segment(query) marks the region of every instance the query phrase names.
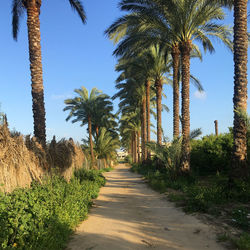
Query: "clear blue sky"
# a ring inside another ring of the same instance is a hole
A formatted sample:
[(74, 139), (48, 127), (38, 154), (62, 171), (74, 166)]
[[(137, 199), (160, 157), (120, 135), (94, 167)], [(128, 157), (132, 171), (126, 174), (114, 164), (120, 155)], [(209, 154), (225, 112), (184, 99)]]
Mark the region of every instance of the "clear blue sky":
[[(82, 0), (87, 16), (87, 24), (83, 25), (77, 15), (72, 10), (67, 0), (43, 0), (43, 4), (40, 17), (41, 23), (42, 51), (47, 129), (47, 136), (49, 141), (54, 134), (59, 138), (71, 137), (79, 142), (86, 134), (86, 129), (81, 127), (77, 123), (73, 124), (65, 121), (67, 113), (62, 111), (64, 107), (63, 100), (74, 96), (73, 90), (84, 85), (89, 90), (96, 87), (111, 96), (116, 92), (114, 82), (117, 76), (114, 70), (116, 59), (112, 56), (113, 44), (103, 34), (105, 29), (118, 17), (122, 14), (117, 8), (118, 0)], [(12, 39), (11, 28), (11, 0), (0, 1), (0, 31), (1, 35), (0, 58), (0, 95), (1, 111), (7, 114), (10, 128), (26, 134), (33, 133), (33, 124), (28, 49), (26, 15), (22, 19), (17, 43)], [(215, 43), (216, 53), (212, 55), (205, 55), (202, 63), (197, 60), (191, 61), (191, 73), (200, 79), (206, 91), (206, 95), (199, 95), (192, 86), (190, 91), (191, 103), (191, 129), (202, 127), (203, 135), (214, 132), (214, 120), (218, 119), (220, 132), (226, 132), (228, 127), (232, 126), (233, 114), (232, 108), (233, 88), (233, 56), (222, 44)], [(171, 138), (172, 133), (172, 88), (167, 86), (163, 89), (168, 99), (163, 101), (169, 106), (171, 111), (163, 114), (163, 124), (164, 134)], [(229, 13), (226, 23), (232, 23), (232, 17)]]

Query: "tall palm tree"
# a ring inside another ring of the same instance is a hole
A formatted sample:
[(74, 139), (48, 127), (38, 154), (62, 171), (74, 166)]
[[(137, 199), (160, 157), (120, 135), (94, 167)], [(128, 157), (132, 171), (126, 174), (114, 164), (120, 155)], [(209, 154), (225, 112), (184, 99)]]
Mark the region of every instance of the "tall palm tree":
[[(12, 24), (13, 36), (16, 41), (17, 37), (19, 28), (19, 18), (26, 10), (27, 14), (27, 22), (28, 32), (29, 48), (30, 70), (31, 71), (32, 103), (33, 114), (34, 124), (34, 135), (40, 143), (44, 146), (46, 145), (46, 130), (45, 115), (44, 94), (43, 79), (42, 64), (41, 51), (40, 20), (39, 18), (42, 0), (12, 0)], [(86, 18), (84, 10), (82, 5), (79, 0), (68, 0), (71, 6), (79, 15), (83, 23), (85, 23)]]
[(150, 68), (149, 74), (151, 77), (154, 83), (156, 92), (156, 99), (157, 121), (157, 142), (158, 144), (162, 144), (162, 95), (163, 85), (164, 83), (168, 83), (166, 80), (165, 74), (169, 72), (170, 71), (170, 67), (169, 56), (165, 54), (165, 52), (161, 50), (161, 49), (158, 45), (150, 47), (150, 48), (146, 54), (146, 56), (150, 58), (150, 61), (149, 59), (151, 70)]
[[(190, 129), (189, 108), (189, 104), (190, 56), (192, 51), (197, 49), (193, 41), (201, 42), (205, 50), (213, 51), (214, 49), (211, 41), (208, 37), (215, 37), (221, 40), (228, 46), (232, 47), (230, 29), (213, 21), (217, 20), (221, 20), (225, 17), (220, 4), (215, 3), (211, 6), (211, 1), (207, 0), (202, 1), (198, 0), (150, 0), (123, 0), (120, 2), (121, 10), (133, 12), (118, 20), (105, 32), (118, 41), (121, 37), (125, 37), (116, 49), (115, 53), (119, 54), (129, 53), (127, 48), (133, 41), (138, 48), (145, 46), (152, 41), (156, 42), (161, 45), (166, 38), (169, 37), (170, 45), (176, 45), (180, 51), (182, 72), (182, 123), (183, 127), (182, 156), (182, 170), (187, 173), (190, 168), (190, 152), (189, 135)], [(134, 38), (131, 34), (135, 34), (138, 33)], [(168, 43), (166, 47), (170, 47)], [(126, 31), (124, 36), (124, 29)], [(173, 74), (177, 77), (176, 73)]]
[[(168, 11), (170, 25), (174, 25), (178, 30), (178, 36), (181, 54), (182, 90), (182, 137), (183, 135), (182, 144), (182, 153), (181, 168), (183, 172), (189, 172), (190, 168), (190, 140), (189, 136), (190, 132), (189, 92), (190, 78), (190, 57), (193, 46), (192, 45), (194, 41), (201, 42), (205, 50), (214, 51), (214, 49), (210, 37), (215, 37), (223, 41), (226, 45), (231, 46), (230, 37), (230, 33), (224, 26), (216, 24), (214, 21), (219, 19), (220, 20), (224, 18), (224, 13), (219, 7), (219, 5), (211, 5), (210, 1), (188, 0), (184, 1), (173, 1), (168, 7), (172, 9)], [(173, 15), (173, 10), (176, 13)]]
[(116, 71), (122, 71), (121, 75), (118, 77), (117, 82), (118, 83), (121, 81), (126, 80), (125, 86), (118, 84), (116, 87), (120, 89), (123, 88), (113, 97), (118, 97), (121, 99), (126, 99), (125, 101), (129, 100), (132, 95), (134, 98), (130, 104), (134, 105), (135, 103), (139, 106), (141, 110), (140, 115), (141, 113), (141, 122), (142, 154), (142, 160), (146, 160), (147, 154), (145, 144), (147, 139), (146, 110), (145, 86), (144, 84), (146, 76), (143, 73), (145, 72), (140, 64), (142, 62), (140, 57), (133, 58), (125, 59), (121, 58), (118, 63), (116, 67)]
[[(152, 1), (160, 6), (156, 9), (159, 15), (162, 13), (165, 17), (166, 22), (170, 29), (175, 31), (175, 38), (178, 43), (181, 55), (182, 89), (182, 133), (183, 137), (182, 144), (182, 156), (181, 167), (184, 172), (188, 172), (190, 169), (190, 145), (189, 141), (190, 127), (189, 100), (190, 67), (190, 56), (193, 49), (193, 42), (196, 41), (201, 42), (205, 50), (214, 51), (213, 45), (209, 37), (215, 37), (223, 41), (226, 45), (231, 46), (230, 37), (231, 34), (227, 28), (214, 22), (214, 20), (223, 19), (224, 14), (217, 4), (211, 5), (211, 1), (187, 0), (181, 0), (177, 1), (173, 0), (167, 1)], [(124, 6), (125, 10), (131, 9), (131, 6)], [(121, 2), (129, 2), (125, 0)]]
[(130, 132), (132, 136), (133, 142), (133, 146), (134, 146), (133, 150), (133, 154), (134, 162), (139, 162), (140, 160), (140, 151), (139, 134), (141, 126), (140, 124), (140, 120), (138, 114), (132, 113), (130, 117), (130, 115), (127, 116), (127, 115), (122, 116), (121, 123), (126, 123), (125, 125), (121, 124), (121, 128), (123, 127), (122, 133), (123, 137), (127, 132)]
[(243, 177), (249, 174), (247, 170), (247, 125), (243, 118), (242, 120), (238, 112), (247, 112), (247, 82), (248, 84), (247, 75), (248, 46), (247, 23), (247, 0), (234, 0), (234, 95), (233, 99), (234, 107), (234, 123), (233, 130), (234, 142), (233, 146), (232, 167), (232, 175), (237, 175)]
[(232, 178), (239, 177), (243, 177), (249, 175), (247, 168), (247, 126), (244, 119), (242, 119), (241, 114), (247, 112), (247, 69), (248, 47), (247, 22), (247, 0), (213, 0), (211, 4), (219, 3), (226, 7), (232, 8), (234, 6), (234, 72), (234, 95), (233, 99), (234, 109), (234, 119), (233, 134), (234, 138), (232, 158)]
[[(110, 38), (119, 43), (114, 52), (115, 55), (120, 56), (130, 57), (149, 49), (151, 46), (160, 46), (162, 51), (165, 50), (167, 55), (170, 51), (172, 56), (173, 78), (173, 131), (174, 137), (179, 137), (179, 81), (180, 77), (179, 73), (180, 63), (180, 53), (178, 37), (175, 29), (169, 26), (165, 15), (162, 11), (162, 9), (156, 1), (139, 1), (122, 1), (120, 4), (122, 9), (129, 10), (133, 10), (134, 12), (126, 15), (114, 22), (105, 32)], [(193, 56), (201, 58), (201, 54), (197, 46), (193, 45)], [(160, 16), (156, 14), (160, 12)]]
[(94, 165), (95, 161), (94, 151), (93, 151), (92, 128), (92, 122), (97, 111), (102, 110), (105, 114), (105, 108), (108, 102), (106, 101), (107, 97), (107, 95), (100, 93), (102, 92), (95, 88), (93, 88), (89, 94), (87, 89), (86, 88), (82, 86), (81, 89), (77, 89), (73, 91), (78, 95), (78, 96), (72, 99), (67, 99), (64, 101), (66, 105), (66, 107), (62, 110), (66, 111), (69, 110), (70, 112), (66, 120), (67, 121), (73, 118), (72, 123), (79, 122), (81, 122), (81, 126), (88, 125), (89, 139), (89, 143), (90, 147), (92, 164)]

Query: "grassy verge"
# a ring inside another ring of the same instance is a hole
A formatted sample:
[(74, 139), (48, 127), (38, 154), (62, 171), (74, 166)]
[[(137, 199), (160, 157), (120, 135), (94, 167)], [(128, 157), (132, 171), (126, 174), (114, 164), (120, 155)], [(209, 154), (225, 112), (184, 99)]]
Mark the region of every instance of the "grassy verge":
[(105, 168), (99, 171), (103, 172), (109, 172), (115, 169), (111, 167), (107, 167), (109, 168)]
[(74, 176), (68, 184), (63, 178), (56, 176), (51, 177), (44, 180), (43, 184), (33, 183), (31, 188), (17, 189), (9, 194), (0, 193), (0, 223), (1, 227), (0, 234), (0, 249), (17, 249), (34, 250), (47, 249), (54, 250), (63, 249), (71, 234), (80, 221), (84, 220), (87, 216), (88, 210), (92, 203), (92, 199), (97, 197), (100, 187), (105, 184), (105, 180), (100, 171), (93, 170), (89, 171), (82, 169), (75, 172)]
[(133, 171), (141, 174), (146, 178), (149, 185), (155, 190), (168, 195), (169, 200), (174, 202), (179, 206), (183, 207), (184, 211), (190, 213), (197, 212), (212, 215), (217, 221), (220, 220), (226, 223), (231, 227), (235, 229), (236, 234), (232, 236), (229, 232), (226, 237), (222, 237), (220, 238), (230, 240), (237, 249), (250, 249), (250, 183), (241, 181), (235, 183), (234, 188), (229, 189), (227, 176), (218, 175), (202, 176), (191, 176), (187, 177), (174, 175), (166, 169), (157, 169), (151, 165), (142, 165), (134, 164), (131, 169)]

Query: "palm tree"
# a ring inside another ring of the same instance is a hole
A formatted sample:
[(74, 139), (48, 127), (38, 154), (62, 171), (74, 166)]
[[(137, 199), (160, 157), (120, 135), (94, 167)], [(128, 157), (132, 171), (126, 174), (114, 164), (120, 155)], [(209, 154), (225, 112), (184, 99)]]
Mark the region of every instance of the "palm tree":
[(232, 162), (232, 169), (231, 178), (240, 177), (245, 177), (249, 174), (247, 170), (247, 125), (240, 115), (242, 113), (246, 113), (247, 109), (247, 69), (248, 47), (247, 22), (247, 0), (213, 0), (211, 4), (219, 3), (226, 7), (230, 8), (234, 6), (234, 72), (234, 95), (233, 99), (234, 107), (234, 120), (233, 133), (234, 141), (233, 145)]
[[(19, 28), (19, 18), (26, 10), (27, 14), (28, 40), (29, 40), (29, 55), (30, 63), (32, 95), (32, 104), (34, 123), (34, 135), (40, 143), (44, 146), (46, 145), (46, 128), (45, 117), (44, 94), (42, 66), (41, 50), (40, 21), (39, 17), (42, 0), (13, 0), (12, 5), (12, 13), (13, 15), (12, 20), (13, 36), (16, 41), (17, 37)], [(68, 0), (71, 6), (79, 15), (83, 23), (85, 23), (86, 18), (84, 10), (82, 5), (79, 0)]]
[(126, 134), (131, 134), (131, 138), (133, 146), (132, 148), (133, 154), (132, 152), (133, 160), (135, 163), (140, 161), (140, 148), (139, 135), (141, 127), (140, 120), (140, 116), (139, 114), (134, 112), (135, 113), (126, 114), (122, 115), (120, 122), (120, 126), (121, 136), (123, 137), (128, 135)]
[[(106, 32), (108, 34), (117, 41), (122, 37), (126, 37), (119, 45), (115, 52), (117, 54), (131, 53), (127, 50), (131, 43), (140, 48), (146, 46), (152, 42), (162, 45), (168, 36), (170, 42), (166, 44), (167, 48), (174, 45), (178, 46), (181, 55), (182, 79), (182, 119), (183, 131), (182, 150), (183, 154), (182, 159), (182, 170), (187, 173), (190, 168), (190, 151), (189, 134), (190, 130), (189, 107), (190, 57), (192, 50), (198, 51), (193, 41), (201, 42), (205, 50), (214, 51), (213, 45), (209, 37), (215, 37), (221, 40), (231, 48), (232, 44), (230, 39), (231, 35), (230, 29), (213, 21), (217, 20), (221, 20), (225, 17), (220, 4), (215, 4), (211, 5), (211, 1), (207, 0), (202, 1), (196, 0), (170, 0), (166, 1), (160, 0), (122, 0), (120, 3), (121, 9), (127, 11), (132, 11), (132, 14), (129, 14), (124, 17), (117, 20)], [(132, 38), (131, 34), (135, 34), (139, 34)], [(176, 73), (173, 74), (177, 77)]]
[[(121, 40), (114, 52), (115, 56), (124, 56), (129, 57), (148, 49), (153, 46), (159, 46), (163, 49), (167, 55), (171, 51), (173, 72), (173, 128), (174, 138), (179, 137), (179, 81), (180, 77), (179, 73), (180, 63), (180, 54), (179, 43), (177, 37), (176, 30), (172, 30), (162, 12), (161, 15), (156, 15), (157, 11), (155, 9), (160, 7), (152, 1), (151, 2), (145, 1), (124, 1), (120, 4), (122, 9), (128, 10), (131, 8), (135, 12), (124, 16), (111, 25), (105, 32), (112, 39), (117, 43)], [(199, 57), (201, 60), (201, 55), (197, 47), (193, 45), (194, 53), (195, 57)], [(132, 6), (131, 2), (136, 2), (136, 6)], [(158, 12), (161, 11), (161, 7)]]
[[(116, 68), (117, 71), (122, 71), (116, 82), (118, 83), (116, 87), (121, 90), (114, 96), (114, 98), (118, 97), (121, 99), (125, 99), (125, 102), (129, 101), (132, 95), (133, 99), (131, 104), (130, 102), (127, 104), (134, 106), (135, 102), (139, 106), (141, 110), (140, 115), (141, 113), (141, 122), (142, 154), (142, 160), (146, 160), (147, 155), (145, 144), (147, 139), (146, 110), (145, 85), (144, 84), (146, 76), (143, 73), (145, 72), (140, 64), (142, 62), (141, 58), (137, 57), (133, 59), (131, 58), (127, 59), (121, 58)], [(119, 84), (119, 81), (127, 80), (125, 84)]]
[(115, 160), (116, 158), (116, 150), (120, 148), (120, 146), (119, 137), (114, 138), (112, 134), (104, 127), (102, 127), (99, 132), (99, 134), (95, 136), (94, 147), (94, 149), (98, 159), (105, 159), (108, 164), (109, 164), (111, 160)]
[(164, 83), (168, 83), (166, 80), (165, 74), (170, 71), (170, 67), (169, 56), (164, 53), (159, 46), (154, 46), (152, 47), (151, 47), (148, 53), (145, 53), (151, 58), (150, 63), (151, 68), (150, 73), (150, 75), (153, 79), (156, 91), (156, 99), (157, 121), (157, 142), (158, 144), (162, 144), (162, 95), (163, 85)]
[(74, 118), (71, 123), (80, 122), (81, 122), (81, 126), (88, 125), (89, 139), (89, 143), (90, 147), (92, 164), (96, 163), (95, 162), (95, 158), (93, 149), (92, 130), (92, 122), (97, 111), (101, 110), (105, 113), (105, 109), (108, 102), (106, 100), (108, 96), (100, 93), (102, 92), (95, 88), (93, 88), (89, 94), (87, 89), (86, 88), (82, 86), (81, 89), (77, 89), (73, 91), (78, 94), (78, 96), (72, 99), (67, 99), (63, 102), (65, 102), (66, 106), (63, 110), (65, 111), (69, 110), (70, 112), (66, 120), (67, 121), (74, 117)]
[[(182, 144), (182, 153), (181, 168), (183, 172), (189, 172), (190, 168), (190, 140), (189, 138), (190, 130), (189, 94), (190, 74), (190, 57), (192, 49), (192, 45), (194, 41), (201, 41), (205, 50), (214, 51), (213, 45), (209, 37), (215, 37), (221, 39), (226, 45), (231, 46), (230, 37), (230, 32), (222, 26), (214, 23), (214, 20), (222, 19), (224, 18), (224, 14), (218, 5), (211, 5), (210, 1), (187, 0), (189, 1), (183, 1), (173, 2), (169, 7), (175, 10), (174, 16), (171, 11), (169, 11), (170, 25), (174, 25), (178, 28), (178, 32), (181, 55), (182, 89), (182, 137), (183, 135)], [(186, 13), (189, 13), (188, 17)], [(176, 25), (177, 22), (180, 25)]]
[(188, 172), (190, 169), (190, 142), (189, 138), (190, 130), (189, 96), (190, 70), (190, 57), (193, 46), (193, 41), (201, 41), (205, 50), (214, 51), (213, 45), (209, 37), (215, 37), (221, 39), (226, 45), (231, 46), (230, 37), (230, 33), (228, 29), (221, 25), (214, 23), (214, 20), (223, 19), (224, 15), (223, 11), (219, 8), (219, 5), (211, 5), (210, 1), (186, 0), (177, 1), (171, 0), (169, 1), (156, 1), (154, 2), (159, 3), (160, 8), (157, 8), (157, 11), (164, 10), (158, 14), (164, 14), (170, 30), (176, 30), (176, 38), (181, 52), (182, 94), (182, 134), (183, 138), (182, 143), (182, 156), (181, 167), (183, 172)]
[(118, 116), (112, 113), (113, 109), (113, 104), (111, 101), (109, 96), (107, 95), (103, 98), (102, 102), (103, 100), (104, 107), (100, 109), (95, 111), (95, 115), (93, 116), (92, 123), (92, 131), (95, 132), (96, 136), (98, 136), (100, 128), (104, 127), (105, 128), (115, 137), (117, 134), (116, 129), (118, 125), (116, 121), (117, 117)]
[(248, 46), (247, 23), (247, 0), (234, 0), (234, 95), (233, 99), (234, 107), (234, 120), (233, 133), (234, 139), (232, 161), (232, 175), (237, 175), (243, 177), (248, 175), (247, 166), (247, 125), (245, 121), (240, 116), (238, 111), (245, 112), (247, 111), (247, 82), (248, 84), (247, 75)]

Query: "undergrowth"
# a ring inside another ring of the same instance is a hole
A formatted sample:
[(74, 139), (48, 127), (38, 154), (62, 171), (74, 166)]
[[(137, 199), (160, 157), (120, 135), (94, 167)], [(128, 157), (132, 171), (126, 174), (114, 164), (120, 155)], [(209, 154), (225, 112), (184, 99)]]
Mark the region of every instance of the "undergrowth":
[(99, 188), (105, 184), (105, 180), (99, 171), (94, 170), (88, 171), (81, 169), (75, 172), (74, 176), (68, 184), (62, 177), (55, 176), (50, 177), (43, 181), (43, 184), (33, 183), (31, 188), (16, 189), (12, 193), (6, 194), (0, 193), (0, 223), (1, 227), (0, 234), (0, 249), (13, 249), (38, 250), (47, 249), (54, 250), (63, 249), (72, 231), (80, 222), (86, 218), (88, 210), (92, 203), (92, 199), (98, 197)]

